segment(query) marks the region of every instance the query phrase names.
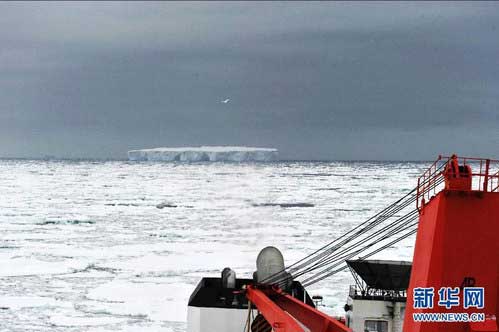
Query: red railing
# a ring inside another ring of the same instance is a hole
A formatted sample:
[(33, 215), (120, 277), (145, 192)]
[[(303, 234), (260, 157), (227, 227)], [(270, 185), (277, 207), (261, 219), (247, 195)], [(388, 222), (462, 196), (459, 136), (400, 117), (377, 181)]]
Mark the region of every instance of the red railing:
[(453, 160), (457, 160), (459, 166), (468, 166), (472, 169), (470, 174), (465, 174), (466, 177), (471, 177), (471, 184), (470, 191), (499, 192), (499, 160), (486, 159), (480, 158), (464, 157), (450, 156), (452, 157), (439, 156), (437, 160), (420, 176), (418, 180), (416, 205), (419, 210), (422, 206), (445, 187), (445, 172), (446, 168)]

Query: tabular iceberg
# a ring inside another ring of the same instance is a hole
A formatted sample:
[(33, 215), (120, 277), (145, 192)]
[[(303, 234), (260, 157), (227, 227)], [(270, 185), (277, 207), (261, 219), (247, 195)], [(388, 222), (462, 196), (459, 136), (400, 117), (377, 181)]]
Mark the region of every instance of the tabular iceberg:
[(170, 162), (177, 161), (192, 162), (215, 161), (225, 161), (236, 162), (253, 161), (264, 162), (278, 160), (278, 150), (271, 148), (238, 147), (226, 146), (200, 146), (202, 147), (161, 148), (134, 150), (128, 151), (128, 159), (131, 161), (166, 161)]

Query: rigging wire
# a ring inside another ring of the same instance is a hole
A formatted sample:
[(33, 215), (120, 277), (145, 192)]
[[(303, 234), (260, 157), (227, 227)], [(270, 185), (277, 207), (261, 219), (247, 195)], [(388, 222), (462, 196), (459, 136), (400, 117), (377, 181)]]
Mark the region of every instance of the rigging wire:
[[(383, 232), (388, 231), (404, 221), (409, 217), (416, 217), (418, 210), (414, 209), (409, 212), (405, 215), (401, 217), (389, 224), (384, 228), (380, 229), (373, 233), (367, 234), (366, 233), (366, 237), (371, 237), (380, 235), (380, 239), (383, 234)], [(336, 255), (326, 257), (320, 260), (316, 263), (307, 268), (307, 270), (317, 266), (323, 266), (332, 260), (331, 259), (338, 256), (338, 254), (334, 254)], [(365, 239), (359, 239), (353, 244), (346, 248), (342, 248), (340, 253), (344, 252), (348, 249), (350, 249), (355, 246), (361, 244), (363, 240), (367, 240)], [(412, 200), (406, 204), (399, 209), (400, 210), (411, 203), (412, 203)], [(300, 271), (297, 275), (295, 272), (294, 276), (298, 276), (304, 273), (301, 272)], [(438, 185), (441, 181), (435, 183)]]
[[(411, 222), (417, 220), (417, 208), (391, 223), (384, 228), (376, 231), (375, 233), (366, 235), (371, 238), (370, 242), (367, 242), (367, 245), (363, 246), (361, 250), (354, 251), (354, 255), (361, 252), (386, 239), (406, 229), (407, 228), (402, 228)], [(326, 260), (311, 266), (306, 269), (294, 274), (293, 277), (298, 277), (304, 274), (325, 266), (328, 266), (321, 273), (327, 272), (337, 261), (347, 259), (353, 257), (347, 252), (364, 243), (369, 239), (364, 238), (359, 240), (347, 247), (342, 249), (340, 252), (333, 255)], [(411, 226), (417, 226), (417, 221), (410, 225)], [(437, 186), (440, 182), (436, 182)]]
[[(344, 236), (339, 237), (320, 248), (296, 262), (292, 264), (285, 269), (274, 274), (261, 281), (265, 282), (271, 279), (275, 276), (289, 269), (293, 271), (309, 264), (309, 262), (320, 258), (327, 254), (329, 252), (333, 250), (338, 246), (340, 246), (345, 243), (342, 242), (334, 247), (327, 249), (329, 247), (334, 244), (343, 237), (352, 234), (349, 239), (354, 237), (362, 233), (363, 229), (361, 227), (367, 224), (372, 220), (382, 215), (387, 212), (391, 208), (402, 201), (407, 197), (414, 193), (418, 189), (414, 187), (414, 189), (387, 207), (357, 226), (352, 229), (343, 235)], [(311, 257), (318, 254), (318, 257)], [(359, 230), (356, 232), (354, 231)]]
[[(371, 253), (367, 254), (360, 259), (365, 259), (395, 244), (416, 233), (417, 232), (417, 228), (416, 228), (394, 240), (380, 248)], [(341, 268), (330, 272), (330, 273), (315, 279), (303, 284), (304, 287), (307, 287), (311, 285), (321, 281), (347, 268), (349, 266), (345, 264), (346, 265)]]
[[(417, 192), (418, 187), (413, 189), (402, 197), (387, 207), (341, 236), (287, 267), (293, 275), (292, 277), (283, 270), (264, 279), (262, 282), (268, 282), (281, 284), (288, 281), (289, 278), (298, 277), (318, 269), (325, 267), (326, 268), (314, 275), (305, 279), (305, 283), (324, 277), (331, 275), (328, 271), (336, 273), (339, 271), (330, 271), (331, 267), (336, 267), (350, 257), (370, 248), (375, 244), (385, 240), (400, 232), (417, 225), (417, 221), (412, 224), (408, 223), (417, 219), (417, 209), (412, 210), (408, 213), (394, 221), (384, 228), (371, 234), (367, 233), (401, 211), (418, 199), (418, 195), (425, 194), (431, 190), (431, 184), (435, 187), (442, 183), (443, 179), (435, 180), (428, 178), (418, 186), (424, 188), (423, 192)], [(388, 244), (377, 249), (371, 254), (364, 256), (364, 258), (387, 248), (393, 241)], [(368, 241), (361, 249), (348, 253), (352, 248)], [(365, 237), (345, 248), (342, 247), (360, 236)], [(411, 235), (405, 234), (395, 240), (399, 241)], [(443, 163), (434, 171), (437, 172), (447, 164)], [(416, 232), (416, 229), (409, 232)], [(368, 238), (371, 238), (370, 243)], [(343, 270), (346, 266), (340, 269)]]
[[(314, 275), (305, 279), (304, 282), (323, 274), (327, 273), (331, 267), (334, 267), (359, 254), (369, 249), (375, 245), (388, 239), (389, 239), (395, 235), (405, 231), (409, 229), (415, 229), (418, 223), (417, 220), (417, 216), (414, 216), (405, 223), (401, 225), (392, 231), (381, 238), (366, 244), (362, 247), (354, 251), (348, 253), (336, 260), (325, 266), (328, 266), (322, 270)], [(358, 259), (363, 259), (364, 256)]]
[[(343, 263), (347, 260), (372, 247), (379, 244), (397, 234), (417, 225), (417, 214), (409, 214), (410, 218), (403, 222), (395, 224), (396, 227), (378, 237), (372, 239), (363, 243), (355, 243), (345, 250), (337, 254), (328, 261), (320, 265), (313, 267), (301, 272), (299, 275), (293, 275), (293, 279), (321, 268), (325, 268), (312, 276), (305, 279), (304, 281), (317, 277), (319, 275), (327, 273), (331, 269)], [(287, 280), (279, 280), (278, 282), (279, 286)]]
[[(415, 209), (410, 211), (410, 212), (394, 221), (383, 228), (379, 229), (373, 233), (368, 233), (362, 238), (355, 239), (355, 241), (347, 247), (341, 248), (341, 250), (321, 259), (298, 272), (293, 273), (294, 278), (298, 277), (306, 273), (321, 267), (325, 266), (343, 258), (348, 251), (356, 247), (365, 243), (371, 239), (371, 245), (380, 241), (384, 235), (388, 234), (393, 235), (409, 222), (413, 220), (417, 217), (417, 209)], [(272, 280), (275, 284), (290, 278), (290, 276), (282, 277), (281, 278)], [(410, 204), (412, 202), (410, 201), (397, 209), (397, 211), (401, 210)], [(385, 221), (388, 218), (384, 218)]]
[(386, 227), (379, 230), (372, 234), (368, 234), (368, 238), (363, 238), (351, 244), (347, 247), (338, 252), (331, 256), (326, 260), (317, 263), (298, 273), (293, 275), (293, 277), (298, 277), (304, 274), (322, 267), (326, 266), (331, 263), (339, 259), (342, 259), (342, 255), (349, 252), (357, 246), (365, 244), (366, 242), (375, 244), (376, 243), (383, 239), (383, 233), (389, 234), (393, 234), (399, 230), (404, 226), (417, 218), (417, 210), (412, 210), (411, 212), (393, 222)]

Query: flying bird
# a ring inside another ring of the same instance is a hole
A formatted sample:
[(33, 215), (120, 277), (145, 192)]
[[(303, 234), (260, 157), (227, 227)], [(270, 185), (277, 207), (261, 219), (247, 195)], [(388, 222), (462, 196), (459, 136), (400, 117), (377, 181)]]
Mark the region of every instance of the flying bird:
[(229, 98), (226, 99), (221, 101), (221, 103), (228, 104), (230, 100)]

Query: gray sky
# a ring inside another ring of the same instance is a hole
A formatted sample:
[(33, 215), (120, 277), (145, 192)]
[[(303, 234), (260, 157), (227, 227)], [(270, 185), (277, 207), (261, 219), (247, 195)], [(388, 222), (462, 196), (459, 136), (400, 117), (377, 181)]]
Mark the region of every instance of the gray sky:
[[(437, 154), (454, 152), (475, 156), (499, 157), (499, 3), (340, 3), (336, 2), (302, 3), (205, 2), (197, 3), (118, 3), (8, 3), (0, 4), (0, 157), (39, 157), (45, 155), (72, 157), (124, 158), (128, 149), (165, 146), (206, 145), (245, 145), (279, 148), (284, 159), (434, 159)], [(220, 103), (225, 98), (232, 99), (228, 104)]]

